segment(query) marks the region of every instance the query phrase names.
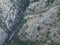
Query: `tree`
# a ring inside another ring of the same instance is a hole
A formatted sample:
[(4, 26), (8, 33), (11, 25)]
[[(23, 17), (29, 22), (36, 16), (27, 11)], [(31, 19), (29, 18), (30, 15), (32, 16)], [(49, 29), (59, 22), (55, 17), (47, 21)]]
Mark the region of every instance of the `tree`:
[(23, 12), (24, 11), (25, 11), (30, 2), (30, 0), (20, 0), (21, 6), (20, 6)]

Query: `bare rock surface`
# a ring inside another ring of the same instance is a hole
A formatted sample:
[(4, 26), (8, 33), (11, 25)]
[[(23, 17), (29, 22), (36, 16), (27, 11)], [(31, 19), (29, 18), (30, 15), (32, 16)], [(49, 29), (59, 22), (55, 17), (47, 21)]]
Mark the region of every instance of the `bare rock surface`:
[(0, 27), (0, 45), (2, 45), (5, 41), (7, 38), (7, 33), (5, 33), (3, 29)]

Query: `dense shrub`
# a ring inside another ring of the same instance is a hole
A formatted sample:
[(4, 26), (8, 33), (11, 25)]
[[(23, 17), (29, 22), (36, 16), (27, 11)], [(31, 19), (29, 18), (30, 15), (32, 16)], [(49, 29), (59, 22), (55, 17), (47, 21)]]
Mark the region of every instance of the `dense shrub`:
[(30, 0), (19, 0), (21, 5), (20, 4), (20, 8), (24, 11), (25, 11), (30, 2)]

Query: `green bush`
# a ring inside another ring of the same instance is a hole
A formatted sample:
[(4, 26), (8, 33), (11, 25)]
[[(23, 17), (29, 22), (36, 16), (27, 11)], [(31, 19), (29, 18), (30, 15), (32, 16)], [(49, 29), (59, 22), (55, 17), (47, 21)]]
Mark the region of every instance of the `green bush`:
[(60, 17), (60, 6), (57, 14), (57, 17)]
[(25, 11), (30, 2), (30, 0), (19, 0), (21, 5), (20, 6), (21, 10)]
[(60, 21), (60, 5), (59, 7), (59, 11), (58, 9), (57, 16), (58, 20), (56, 21)]
[(55, 1), (53, 0), (47, 0), (48, 6), (50, 2), (51, 4)]

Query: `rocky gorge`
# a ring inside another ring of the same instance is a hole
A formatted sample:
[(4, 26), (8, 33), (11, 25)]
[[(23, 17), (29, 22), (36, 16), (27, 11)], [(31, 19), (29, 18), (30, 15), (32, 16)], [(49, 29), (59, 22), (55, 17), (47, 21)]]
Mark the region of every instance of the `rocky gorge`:
[(0, 45), (60, 45), (60, 0), (0, 0)]

